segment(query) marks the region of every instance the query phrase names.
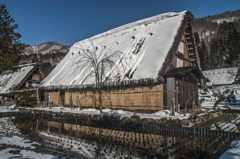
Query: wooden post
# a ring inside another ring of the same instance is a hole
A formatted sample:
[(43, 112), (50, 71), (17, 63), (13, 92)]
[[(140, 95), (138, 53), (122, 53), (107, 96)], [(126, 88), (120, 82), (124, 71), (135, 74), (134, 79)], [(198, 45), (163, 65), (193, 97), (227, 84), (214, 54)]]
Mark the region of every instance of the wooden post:
[(81, 105), (78, 95), (77, 98), (77, 105), (79, 106), (79, 110), (81, 110)]
[(173, 103), (173, 99), (171, 99), (170, 111), (170, 115), (172, 115)]
[(176, 94), (176, 100), (177, 112), (179, 112), (179, 108), (178, 99), (179, 87), (176, 87), (176, 92), (177, 96)]
[(113, 112), (111, 99), (110, 97), (109, 100), (111, 108), (111, 114)]
[(39, 90), (37, 86), (37, 107), (39, 107), (39, 95), (38, 90)]
[(196, 111), (196, 106), (195, 101), (193, 101), (192, 108), (192, 115), (195, 115)]
[(72, 91), (70, 94), (70, 104), (72, 110), (73, 101), (72, 103)]
[(185, 108), (184, 116), (186, 116), (187, 105), (188, 103), (192, 98), (191, 96), (190, 99), (189, 97), (186, 103)]
[(36, 132), (38, 130), (39, 126), (39, 119), (37, 119), (36, 128)]
[(62, 106), (62, 101), (61, 103), (62, 99), (61, 101), (61, 96), (59, 96), (59, 99), (58, 106)]
[(185, 107), (184, 116), (186, 116), (187, 104), (187, 103), (186, 101)]
[(134, 102), (133, 100), (130, 100), (130, 105), (131, 103), (134, 113), (135, 116)]
[(59, 97), (58, 106), (61, 106), (61, 100), (60, 89), (59, 90)]
[(175, 116), (175, 99), (174, 97), (172, 101), (174, 102), (172, 102), (173, 108), (173, 116)]
[(47, 133), (51, 132), (50, 131), (50, 121), (46, 122), (48, 123), (48, 126)]

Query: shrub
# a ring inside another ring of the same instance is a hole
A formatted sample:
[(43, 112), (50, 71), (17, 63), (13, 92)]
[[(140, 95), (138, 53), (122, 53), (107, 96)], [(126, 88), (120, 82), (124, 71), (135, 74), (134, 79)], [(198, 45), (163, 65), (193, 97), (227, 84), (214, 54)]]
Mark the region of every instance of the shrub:
[(28, 90), (24, 90), (21, 94), (21, 97), (19, 99), (15, 100), (16, 106), (20, 106), (31, 107), (35, 107), (37, 104), (37, 99), (33, 94), (32, 92)]

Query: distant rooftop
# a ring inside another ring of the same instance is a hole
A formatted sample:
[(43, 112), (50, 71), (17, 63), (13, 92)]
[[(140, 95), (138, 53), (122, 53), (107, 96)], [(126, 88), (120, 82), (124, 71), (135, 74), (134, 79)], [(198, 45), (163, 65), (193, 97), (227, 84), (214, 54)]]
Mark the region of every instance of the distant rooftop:
[(238, 71), (239, 68), (225, 68), (221, 69), (218, 69), (203, 71), (203, 75), (211, 81), (206, 83), (207, 86), (218, 85), (222, 85), (233, 84), (235, 81)]

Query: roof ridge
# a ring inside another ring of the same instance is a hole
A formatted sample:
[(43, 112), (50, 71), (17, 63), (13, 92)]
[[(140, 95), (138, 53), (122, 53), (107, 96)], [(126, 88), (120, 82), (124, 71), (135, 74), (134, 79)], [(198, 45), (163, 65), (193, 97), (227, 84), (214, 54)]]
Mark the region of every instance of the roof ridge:
[(137, 26), (144, 24), (149, 24), (149, 23), (157, 21), (162, 20), (173, 17), (180, 15), (178, 14), (183, 14), (187, 12), (188, 11), (183, 11), (178, 13), (172, 12), (170, 12), (164, 13), (150, 17), (136, 21), (126, 24), (120, 26), (104, 32), (85, 39), (75, 43), (72, 47), (74, 47), (74, 45), (79, 45), (77, 44), (83, 43), (87, 41), (89, 41), (89, 39), (95, 40), (96, 39), (100, 38), (104, 36), (113, 34), (129, 28)]

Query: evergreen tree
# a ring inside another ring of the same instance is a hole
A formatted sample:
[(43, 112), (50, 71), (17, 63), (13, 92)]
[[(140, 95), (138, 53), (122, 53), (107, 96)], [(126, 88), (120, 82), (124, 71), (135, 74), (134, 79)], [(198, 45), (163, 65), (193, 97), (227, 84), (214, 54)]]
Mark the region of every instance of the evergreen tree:
[(200, 40), (198, 32), (195, 32), (194, 35), (197, 47), (198, 45), (199, 47)]
[(209, 63), (209, 59), (208, 50), (206, 45), (204, 39), (201, 39), (201, 42), (199, 47), (198, 48), (199, 55), (201, 64), (202, 70), (208, 70), (210, 68)]
[(231, 66), (236, 67), (238, 63), (239, 59), (239, 47), (240, 49), (239, 45), (240, 39), (237, 32), (235, 28), (231, 29), (233, 30), (228, 31), (228, 35), (226, 39), (226, 53), (228, 56), (227, 60), (230, 65)]
[(217, 61), (218, 61), (219, 68), (223, 68), (227, 66), (225, 66), (226, 62), (226, 57), (225, 50), (225, 46), (223, 42), (225, 42), (221, 39), (219, 39), (218, 44), (219, 45), (218, 48), (219, 46), (218, 53), (218, 57)]
[(35, 107), (37, 104), (37, 99), (33, 94), (32, 92), (28, 90), (25, 90), (21, 93), (21, 97), (15, 101), (17, 107), (18, 106), (22, 106), (31, 107)]
[(16, 69), (16, 67), (14, 67), (18, 65), (21, 56), (20, 56), (24, 48), (24, 44), (22, 44), (18, 41), (21, 37), (21, 35), (20, 34), (15, 32), (16, 31), (13, 30), (18, 28), (17, 22), (16, 24), (14, 20), (9, 14), (9, 13), (6, 8), (6, 5), (0, 3), (0, 16), (1, 14), (0, 21), (0, 73), (2, 73), (2, 71), (12, 69)]
[(219, 51), (218, 41), (217, 41), (214, 39), (211, 40), (210, 48), (210, 52), (209, 59), (210, 69), (216, 69), (220, 67), (218, 64), (218, 60), (222, 58), (221, 56), (220, 58)]

